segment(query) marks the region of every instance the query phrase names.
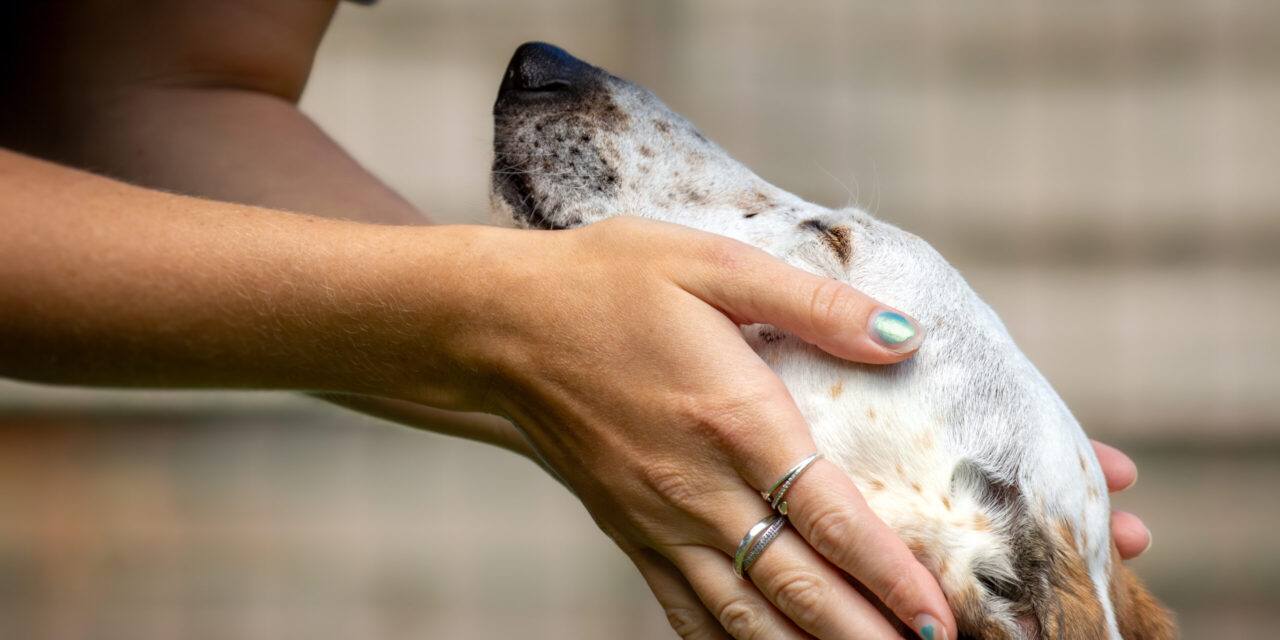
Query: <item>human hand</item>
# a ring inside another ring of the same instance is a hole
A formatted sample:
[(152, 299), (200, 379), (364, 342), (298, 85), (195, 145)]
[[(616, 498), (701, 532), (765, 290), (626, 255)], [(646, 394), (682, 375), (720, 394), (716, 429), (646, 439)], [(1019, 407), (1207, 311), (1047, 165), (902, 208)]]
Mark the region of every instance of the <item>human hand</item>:
[(652, 221), (617, 218), (567, 232), (508, 231), (498, 244), (475, 248), (488, 253), (468, 316), (452, 324), (460, 370), (490, 373), (482, 407), (511, 417), (549, 467), (578, 495), (597, 522), (636, 564), (682, 637), (749, 637), (898, 638), (893, 626), (841, 574), (847, 571), (911, 629), (933, 624), (935, 637), (956, 637), (955, 624), (939, 586), (892, 530), (874, 515), (846, 475), (820, 459), (787, 494), (792, 524), (751, 567), (749, 583), (734, 576), (731, 557), (745, 531), (771, 512), (758, 493), (816, 448), (804, 421), (780, 380), (745, 342), (738, 325), (770, 322), (838, 356), (871, 364), (901, 361), (920, 343), (918, 335), (897, 352), (875, 342), (867, 331), (869, 317), (884, 306), (840, 283), (787, 266), (758, 249), (714, 235)]
[[(1151, 534), (1139, 518), (1133, 514), (1118, 510), (1113, 510), (1111, 524), (1113, 540), (1122, 559), (1131, 559), (1145, 552), (1151, 544)], [(1132, 460), (1119, 450), (1099, 442), (1091, 441), (1107, 482), (1108, 490), (1113, 493), (1125, 490), (1133, 485), (1137, 478), (1137, 470)]]

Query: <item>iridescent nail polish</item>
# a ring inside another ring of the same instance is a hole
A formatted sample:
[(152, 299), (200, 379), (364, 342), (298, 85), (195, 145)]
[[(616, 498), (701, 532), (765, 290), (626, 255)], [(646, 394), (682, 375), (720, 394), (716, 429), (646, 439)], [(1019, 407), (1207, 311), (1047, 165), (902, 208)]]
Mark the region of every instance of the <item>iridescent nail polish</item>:
[(887, 310), (883, 310), (873, 314), (870, 323), (869, 332), (876, 341), (890, 350), (901, 352), (909, 351), (917, 346), (920, 332), (912, 321), (902, 314)]
[(921, 614), (914, 619), (913, 625), (918, 631), (920, 637), (925, 640), (947, 640), (947, 634), (946, 630), (933, 616), (926, 614)]

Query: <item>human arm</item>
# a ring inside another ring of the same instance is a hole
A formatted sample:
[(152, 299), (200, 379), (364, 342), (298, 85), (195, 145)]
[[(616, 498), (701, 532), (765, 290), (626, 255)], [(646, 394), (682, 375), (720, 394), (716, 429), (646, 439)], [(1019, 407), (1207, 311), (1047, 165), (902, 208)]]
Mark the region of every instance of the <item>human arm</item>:
[[(306, 0), (299, 2), (153, 3), (136, 5), (129, 13), (98, 3), (67, 2), (23, 6), (28, 19), (1, 26), (13, 29), (0, 45), (10, 47), (0, 73), (24, 99), (0, 103), (0, 146), (10, 146), (66, 164), (88, 168), (132, 183), (190, 195), (344, 219), (391, 224), (427, 225), (429, 219), (361, 166), (297, 108), (313, 55), (337, 3)], [(507, 420), (483, 413), (460, 413), (373, 396), (330, 393), (316, 395), (335, 404), (420, 428), (497, 445), (529, 456), (528, 445)]]

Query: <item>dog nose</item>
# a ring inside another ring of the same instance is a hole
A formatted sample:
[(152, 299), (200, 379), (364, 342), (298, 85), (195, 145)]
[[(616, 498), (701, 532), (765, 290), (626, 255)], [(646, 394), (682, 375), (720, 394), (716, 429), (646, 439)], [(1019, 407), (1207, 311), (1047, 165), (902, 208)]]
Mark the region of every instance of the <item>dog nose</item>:
[(542, 94), (546, 98), (556, 94), (571, 94), (586, 87), (594, 78), (594, 67), (572, 56), (559, 47), (539, 42), (531, 42), (522, 45), (515, 51), (505, 73), (499, 92), (499, 101), (514, 94)]

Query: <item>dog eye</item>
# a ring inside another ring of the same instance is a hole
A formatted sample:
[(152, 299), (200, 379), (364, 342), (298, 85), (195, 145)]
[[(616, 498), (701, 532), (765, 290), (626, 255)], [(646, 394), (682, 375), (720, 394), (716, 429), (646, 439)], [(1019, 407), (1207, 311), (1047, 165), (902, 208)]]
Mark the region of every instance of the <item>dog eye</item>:
[(974, 574), (977, 581), (991, 594), (1002, 599), (1014, 602), (1018, 602), (1022, 601), (1024, 595), (1023, 590), (1020, 585), (990, 573), (979, 571)]

